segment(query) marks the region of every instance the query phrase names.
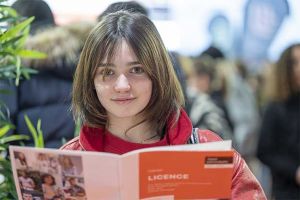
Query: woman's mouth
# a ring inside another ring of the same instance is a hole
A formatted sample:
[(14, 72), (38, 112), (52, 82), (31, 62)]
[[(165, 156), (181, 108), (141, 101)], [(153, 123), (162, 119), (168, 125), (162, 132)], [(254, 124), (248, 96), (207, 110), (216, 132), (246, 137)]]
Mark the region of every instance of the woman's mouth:
[(118, 104), (127, 104), (132, 102), (135, 98), (116, 98), (114, 99), (111, 100), (115, 102)]

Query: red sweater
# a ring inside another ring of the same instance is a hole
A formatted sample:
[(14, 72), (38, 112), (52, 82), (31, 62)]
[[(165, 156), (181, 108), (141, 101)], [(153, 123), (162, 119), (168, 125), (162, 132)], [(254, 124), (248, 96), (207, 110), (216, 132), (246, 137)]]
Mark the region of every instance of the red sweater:
[[(192, 125), (186, 113), (182, 110), (177, 123), (171, 128), (168, 122), (165, 137), (161, 141), (151, 144), (140, 144), (128, 142), (116, 137), (109, 133), (105, 133), (105, 129), (86, 127), (85, 125), (82, 129), (79, 136), (70, 141), (61, 148), (67, 150), (79, 150), (107, 152), (122, 154), (132, 150), (144, 148), (152, 146), (173, 145), (186, 144), (191, 135), (192, 129)], [(260, 185), (239, 153), (235, 152), (234, 157), (234, 162), (232, 182), (232, 200), (266, 200), (265, 195)], [(220, 137), (210, 131), (206, 131), (198, 130), (199, 140), (200, 143), (217, 141), (221, 140)]]
[(191, 134), (192, 129), (192, 125), (186, 113), (182, 109), (181, 116), (175, 126), (171, 127), (171, 122), (167, 123), (166, 133), (163, 139), (155, 143), (150, 144), (146, 144), (134, 143), (123, 140), (113, 135), (106, 130), (101, 128), (92, 128), (87, 126), (83, 126), (80, 133), (79, 140), (81, 145), (84, 150), (89, 151), (97, 151), (114, 153), (119, 154), (123, 154), (133, 150), (150, 147), (181, 144), (186, 144)]

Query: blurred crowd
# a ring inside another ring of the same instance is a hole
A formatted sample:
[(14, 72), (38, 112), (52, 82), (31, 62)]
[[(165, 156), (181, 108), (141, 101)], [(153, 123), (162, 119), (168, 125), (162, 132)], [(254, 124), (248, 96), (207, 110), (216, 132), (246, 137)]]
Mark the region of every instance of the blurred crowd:
[[(212, 130), (224, 139), (229, 139), (233, 141), (233, 146), (244, 158), (262, 185), (268, 197), (276, 199), (300, 199), (300, 41), (285, 49), (276, 62), (264, 61), (259, 71), (254, 72), (249, 69), (249, 64), (244, 60), (230, 56), (218, 43), (214, 42), (197, 56), (184, 56), (176, 52), (169, 52), (176, 72), (184, 92), (186, 101), (185, 108), (192, 121), (194, 127)], [(32, 75), (31, 80), (22, 80), (18, 88), (8, 82), (2, 82), (0, 86), (12, 90), (10, 96), (1, 94), (1, 100), (6, 101), (10, 109), (11, 120), (16, 126), (16, 132), (22, 134), (30, 134), (23, 119), (26, 113), (34, 123), (40, 118), (42, 122), (42, 126), (46, 147), (58, 148), (66, 141), (74, 137), (76, 125), (70, 111), (73, 74), (86, 38), (89, 32), (98, 21), (107, 14), (122, 9), (128, 9), (133, 12), (139, 12), (147, 15), (147, 9), (135, 2), (119, 3), (112, 4), (105, 12), (99, 14), (98, 18), (93, 22), (79, 22), (58, 26), (48, 5), (43, 0), (18, 0), (12, 6), (23, 17), (36, 16), (31, 28), (31, 34), (26, 44), (26, 48), (41, 51), (48, 55), (46, 59), (37, 60), (23, 59), (23, 65), (38, 70), (38, 74)], [(28, 141), (28, 145), (32, 145), (32, 141)], [(212, 26), (209, 31), (214, 31)]]

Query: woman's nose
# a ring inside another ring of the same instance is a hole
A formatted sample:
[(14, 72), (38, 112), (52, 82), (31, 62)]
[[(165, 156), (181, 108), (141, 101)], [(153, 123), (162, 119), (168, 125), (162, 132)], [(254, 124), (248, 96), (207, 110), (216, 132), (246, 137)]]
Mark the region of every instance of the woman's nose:
[(119, 92), (126, 91), (130, 90), (130, 86), (129, 82), (127, 78), (124, 74), (121, 74), (117, 79), (115, 83), (115, 87), (114, 85), (115, 90)]

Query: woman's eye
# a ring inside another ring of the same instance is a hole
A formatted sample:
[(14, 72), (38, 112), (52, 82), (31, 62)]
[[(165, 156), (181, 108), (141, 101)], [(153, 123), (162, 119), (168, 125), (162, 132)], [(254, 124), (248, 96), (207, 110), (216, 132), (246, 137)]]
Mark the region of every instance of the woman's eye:
[(103, 69), (100, 73), (101, 75), (106, 76), (110, 76), (114, 74), (114, 71), (110, 69)]
[(133, 67), (131, 70), (131, 73), (141, 74), (145, 72), (143, 68), (139, 66), (135, 66), (137, 67)]

